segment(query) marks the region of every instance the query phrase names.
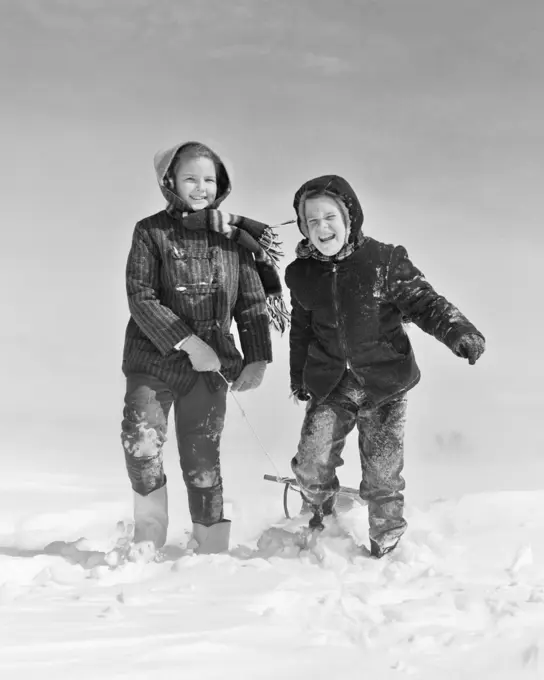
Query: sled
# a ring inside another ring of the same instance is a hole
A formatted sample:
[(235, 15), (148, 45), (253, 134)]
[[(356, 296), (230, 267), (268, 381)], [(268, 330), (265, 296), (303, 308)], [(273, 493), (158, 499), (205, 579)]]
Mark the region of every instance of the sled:
[[(283, 507), (286, 519), (293, 518), (289, 512), (288, 502), (289, 492), (291, 490), (300, 494), (300, 488), (295, 478), (277, 476), (265, 474), (264, 480), (276, 482), (284, 485), (283, 500)], [(366, 505), (365, 501), (362, 500), (359, 494), (359, 490), (354, 488), (344, 486), (340, 486), (337, 492), (338, 496), (336, 507), (339, 510), (348, 510), (357, 502), (362, 505)]]

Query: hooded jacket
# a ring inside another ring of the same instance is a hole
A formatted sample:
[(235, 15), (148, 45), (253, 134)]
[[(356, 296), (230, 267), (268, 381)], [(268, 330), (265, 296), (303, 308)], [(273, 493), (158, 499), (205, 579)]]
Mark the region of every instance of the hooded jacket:
[[(236, 379), (245, 364), (257, 361), (272, 361), (272, 353), (265, 294), (251, 253), (220, 234), (205, 230), (190, 230), (183, 226), (180, 215), (189, 209), (168, 183), (168, 169), (184, 143), (155, 155), (154, 164), (160, 188), (168, 203), (167, 208), (138, 222), (135, 228), (126, 268), (126, 288), (131, 316), (126, 329), (122, 368), (125, 375), (135, 372), (150, 373), (161, 379), (178, 393), (187, 393), (198, 378), (185, 352), (175, 350), (175, 346), (190, 334), (195, 334), (214, 348), (221, 362), (221, 372), (230, 380)], [(232, 191), (229, 176), (223, 162), (217, 161), (217, 197), (211, 207), (217, 208)], [(237, 324), (243, 356), (239, 353), (230, 330), (233, 318)], [(212, 389), (217, 388), (222, 378), (207, 372), (205, 378)]]
[(453, 350), (461, 337), (467, 333), (481, 334), (447, 299), (436, 292), (410, 260), (405, 247), (386, 244), (363, 235), (363, 211), (355, 193), (346, 180), (333, 174), (307, 181), (295, 194), (294, 203), (299, 228), (304, 237), (308, 235), (304, 213), (304, 203), (309, 191), (326, 192), (340, 199), (347, 209), (349, 234), (347, 243), (337, 256), (327, 258), (317, 254), (306, 238), (299, 245), (297, 259), (287, 266), (285, 280), (291, 294), (290, 365), (291, 387), (293, 391), (305, 390), (319, 399), (325, 398), (340, 381), (346, 370), (351, 371), (364, 389), (369, 407), (377, 406), (412, 388), (420, 380), (420, 373), (403, 321), (408, 319)]

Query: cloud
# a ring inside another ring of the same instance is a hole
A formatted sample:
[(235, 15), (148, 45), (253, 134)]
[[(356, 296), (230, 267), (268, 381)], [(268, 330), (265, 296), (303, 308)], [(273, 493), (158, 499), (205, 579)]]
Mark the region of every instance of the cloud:
[(306, 68), (319, 71), (324, 75), (333, 76), (351, 72), (357, 69), (353, 63), (341, 57), (329, 55), (320, 55), (312, 52), (308, 52), (302, 55), (301, 64)]
[(241, 57), (246, 57), (253, 56), (255, 57), (271, 55), (272, 51), (271, 46), (260, 44), (246, 44), (238, 43), (223, 46), (213, 47), (207, 54), (206, 56), (217, 59), (233, 59)]
[(196, 29), (205, 27), (229, 30), (235, 24), (242, 24), (256, 21), (255, 3), (250, 0), (243, 0), (236, 3), (226, 3), (221, 0), (210, 0), (204, 5), (197, 3), (179, 3), (172, 0), (91, 0), (35, 0), (20, 0), (19, 9), (41, 25), (49, 28), (72, 29), (80, 29), (92, 24), (106, 27), (112, 23), (118, 27), (122, 24), (127, 29), (146, 28), (153, 27), (159, 29)]
[(221, 59), (230, 60), (267, 57), (269, 61), (279, 64), (281, 63), (293, 70), (313, 71), (325, 76), (337, 76), (341, 74), (354, 72), (358, 68), (354, 62), (339, 56), (328, 54), (318, 54), (313, 52), (291, 49), (284, 45), (277, 45), (273, 39), (267, 42), (239, 42), (214, 46), (208, 51), (206, 56), (215, 59)]
[(284, 1), (280, 0), (280, 12), (275, 4), (253, 0), (240, 0), (228, 3), (223, 0), (209, 0), (205, 3), (180, 3), (169, 0), (50, 0), (20, 0), (17, 11), (25, 23), (30, 21), (41, 28), (60, 34), (62, 45), (84, 38), (103, 48), (136, 41), (142, 47), (160, 42), (165, 58), (182, 53), (191, 57), (200, 55), (214, 60), (241, 61), (250, 65), (252, 59), (261, 60), (260, 66), (283, 67), (292, 72), (314, 72), (327, 78), (355, 71), (355, 62), (332, 50), (322, 55), (317, 47), (324, 39), (335, 40), (347, 28), (346, 21), (332, 22), (321, 12), (307, 13), (305, 0), (293, 7)]
[(66, 11), (61, 0), (54, 0), (46, 5), (38, 0), (20, 0), (19, 10), (29, 18), (43, 27), (51, 29), (71, 30), (69, 31), (79, 30), (85, 27), (86, 21), (85, 15), (71, 11)]
[[(117, 31), (129, 32), (143, 28), (148, 24), (152, 26), (167, 24), (171, 17), (172, 11), (170, 3), (161, 8), (160, 0), (155, 7), (149, 0), (87, 0), (49, 0), (45, 2), (41, 0), (20, 0), (19, 9), (29, 18), (43, 27), (54, 30), (78, 32), (87, 29), (99, 29), (106, 32)], [(163, 9), (167, 10), (165, 17)]]

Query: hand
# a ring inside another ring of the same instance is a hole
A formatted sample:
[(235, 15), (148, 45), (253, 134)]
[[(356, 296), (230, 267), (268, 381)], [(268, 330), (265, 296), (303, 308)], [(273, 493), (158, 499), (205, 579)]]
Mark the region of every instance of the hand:
[(301, 401), (305, 402), (310, 400), (311, 398), (310, 394), (302, 388), (293, 388), (290, 397), (294, 403), (298, 405)]
[(216, 372), (220, 370), (221, 366), (219, 359), (215, 351), (205, 342), (195, 335), (191, 335), (183, 343), (180, 349), (188, 354), (191, 363), (194, 370), (198, 372)]
[(245, 366), (237, 379), (231, 387), (231, 391), (244, 391), (257, 388), (262, 382), (266, 368), (266, 361), (256, 361)]
[(474, 365), (485, 350), (485, 340), (480, 336), (476, 334), (467, 333), (460, 338), (454, 348), (454, 351), (457, 356), (468, 359), (470, 365)]

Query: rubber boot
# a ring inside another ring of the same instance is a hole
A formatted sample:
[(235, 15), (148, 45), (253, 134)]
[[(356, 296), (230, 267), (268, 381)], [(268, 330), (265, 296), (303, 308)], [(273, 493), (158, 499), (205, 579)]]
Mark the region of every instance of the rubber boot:
[(210, 526), (206, 526), (198, 523), (193, 523), (193, 533), (187, 547), (194, 550), (195, 554), (215, 554), (228, 551), (230, 534), (231, 520), (223, 520)]
[(400, 539), (398, 539), (392, 544), (384, 546), (380, 546), (377, 542), (370, 538), (370, 542), (371, 548), (370, 553), (371, 557), (379, 559), (396, 548)]
[(167, 492), (166, 485), (144, 496), (134, 492), (134, 520), (135, 524), (134, 533), (134, 543), (140, 543), (144, 541), (153, 543), (156, 549), (162, 548), (166, 542), (168, 523), (168, 511)]

